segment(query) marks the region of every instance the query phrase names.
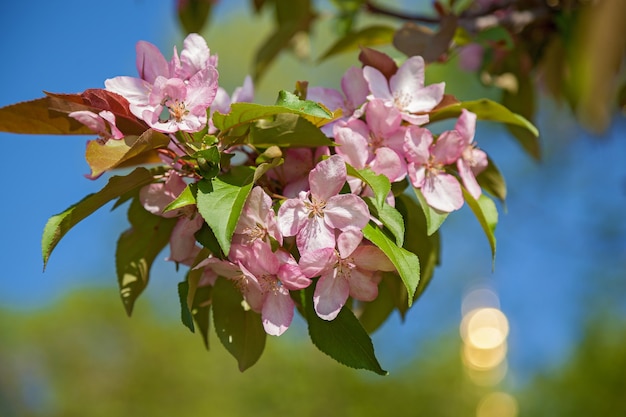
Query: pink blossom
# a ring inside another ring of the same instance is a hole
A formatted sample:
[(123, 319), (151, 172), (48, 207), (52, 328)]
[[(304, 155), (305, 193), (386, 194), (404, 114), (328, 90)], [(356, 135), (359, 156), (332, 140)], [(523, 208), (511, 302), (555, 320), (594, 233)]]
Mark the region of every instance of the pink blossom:
[(281, 165), (267, 172), (266, 176), (276, 182), (282, 189), (278, 191), (286, 197), (293, 198), (297, 197), (301, 191), (309, 191), (308, 175), (314, 168), (317, 163), (321, 160), (322, 156), (329, 156), (330, 152), (328, 147), (322, 146), (314, 149), (310, 148), (289, 148), (284, 151), (284, 163)]
[[(401, 125), (402, 119), (398, 109), (385, 107), (381, 100), (376, 99), (368, 104), (366, 116), (366, 123), (359, 119), (354, 119), (347, 122), (340, 122), (335, 126), (334, 133), (335, 141), (339, 145), (336, 149), (337, 153), (343, 156), (348, 163), (357, 169), (362, 169), (369, 166), (375, 173), (387, 176), (391, 182), (402, 180), (406, 174), (406, 164), (403, 158), (403, 149), (404, 137), (406, 128)], [(359, 182), (349, 179), (351, 190), (355, 193), (363, 185)]]
[(144, 209), (153, 214), (168, 218), (172, 218), (181, 215), (181, 210), (174, 210), (163, 213), (163, 210), (180, 195), (185, 188), (186, 184), (181, 176), (173, 171), (169, 171), (165, 181), (151, 184), (145, 186), (140, 190), (139, 199)]
[(251, 245), (232, 245), (229, 256), (232, 260), (237, 261), (243, 273), (253, 285), (257, 286), (261, 293), (260, 308), (264, 329), (268, 334), (278, 336), (285, 332), (291, 323), (294, 312), (294, 303), (289, 293), (290, 289), (295, 290), (305, 288), (310, 284), (310, 280), (302, 274), (294, 259), (287, 252), (282, 252), (280, 257), (271, 251), (271, 247), (266, 243), (258, 240)]
[(488, 161), (486, 153), (476, 147), (474, 140), (475, 132), (475, 128), (477, 115), (464, 109), (455, 126), (455, 130), (461, 135), (463, 150), (461, 156), (457, 162), (457, 167), (462, 181), (464, 185), (469, 192), (475, 199), (479, 198), (482, 192), (480, 186), (476, 180), (476, 176), (487, 167)]
[(308, 277), (320, 276), (314, 292), (314, 307), (318, 316), (325, 320), (332, 320), (336, 318), (349, 296), (362, 301), (372, 301), (378, 296), (378, 285), (380, 277), (377, 271), (392, 271), (396, 270), (385, 254), (373, 245), (354, 245), (354, 240), (350, 238), (343, 239), (344, 235), (340, 235), (337, 243), (338, 248), (324, 248), (313, 251), (307, 252), (301, 257), (300, 264), (302, 271)]
[(420, 189), (428, 204), (435, 209), (445, 212), (450, 212), (458, 209), (464, 204), (461, 187), (457, 179), (453, 175), (446, 173), (445, 166), (454, 163), (460, 158), (463, 151), (463, 141), (460, 134), (456, 131), (446, 131), (441, 134), (434, 145), (432, 133), (426, 128), (412, 126), (407, 129), (405, 140), (405, 151), (408, 164), (408, 174), (413, 186)]
[[(343, 76), (341, 82), (341, 86), (342, 92), (330, 88), (318, 87), (309, 87), (307, 95), (307, 99), (321, 103), (332, 111), (339, 109), (342, 111), (342, 116), (339, 120), (349, 120), (353, 118), (360, 118), (363, 112), (361, 108), (367, 101), (367, 96), (370, 91), (367, 83), (363, 75), (363, 69), (355, 67), (350, 67)], [(322, 126), (322, 131), (329, 136), (332, 136), (332, 129), (335, 121)]]
[(415, 125), (421, 125), (429, 122), (428, 112), (434, 108), (443, 98), (445, 82), (424, 86), (424, 73), (425, 67), (423, 58), (419, 56), (413, 56), (405, 61), (388, 81), (378, 69), (368, 66), (364, 67), (363, 74), (368, 84), (372, 94), (368, 96), (369, 101), (375, 98), (382, 99), (386, 106), (398, 108), (404, 120)]
[(204, 40), (199, 35), (191, 34), (184, 41), (185, 46), (180, 58), (176, 52), (169, 64), (155, 46), (147, 42), (138, 42), (137, 47), (137, 66), (140, 78), (122, 76), (104, 81), (106, 89), (121, 95), (128, 100), (130, 111), (137, 117), (143, 120), (155, 130), (167, 133), (173, 133), (180, 130), (190, 132), (200, 131), (207, 123), (207, 111), (214, 99), (218, 89), (218, 74), (215, 66), (217, 58), (212, 58)]
[(196, 242), (195, 233), (201, 228), (204, 223), (204, 219), (195, 211), (191, 216), (181, 216), (178, 221), (173, 230), (169, 240), (170, 246), (170, 255), (166, 260), (171, 261), (185, 265), (191, 266), (201, 249)]
[(355, 231), (362, 235), (361, 230), (368, 223), (370, 215), (366, 203), (356, 195), (350, 194), (338, 194), (345, 184), (347, 175), (345, 163), (340, 155), (334, 155), (318, 164), (309, 174), (310, 192), (301, 192), (298, 197), (285, 201), (279, 210), (278, 217), (279, 228), (284, 236), (296, 236), (296, 244), (301, 254), (310, 251), (322, 248), (335, 248), (335, 230), (346, 231), (350, 230)]
[(279, 231), (275, 216), (275, 212), (272, 208), (272, 200), (264, 191), (261, 187), (257, 186), (252, 189), (247, 199), (234, 232), (233, 243), (247, 244), (251, 244), (258, 240), (270, 243), (270, 237), (277, 241), (281, 246), (283, 241), (282, 236)]

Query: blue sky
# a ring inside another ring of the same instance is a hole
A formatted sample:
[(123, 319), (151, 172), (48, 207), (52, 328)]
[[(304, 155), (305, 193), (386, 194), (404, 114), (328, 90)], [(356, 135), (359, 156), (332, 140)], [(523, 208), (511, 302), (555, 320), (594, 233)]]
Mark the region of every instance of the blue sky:
[[(497, 230), (498, 250), (495, 272), (492, 272), (488, 243), (467, 208), (451, 216), (443, 228), (443, 264), (423, 298), (412, 309), (403, 325), (396, 316), (373, 337), (384, 362), (392, 361), (398, 352), (412, 353), (423, 340), (458, 326), (464, 290), (478, 283), (487, 283), (497, 290), (502, 308), (511, 323), (509, 358), (512, 376), (526, 377), (529, 369), (541, 369), (559, 363), (580, 334), (581, 324), (598, 309), (597, 296), (602, 297), (603, 305), (625, 306), (626, 246), (626, 121), (620, 114), (604, 137), (590, 137), (567, 116), (567, 112), (544, 101), (537, 125), (543, 133), (545, 158), (540, 164), (529, 160), (500, 126), (480, 124), (476, 140), (495, 160), (509, 183), (509, 197)], [(27, 309), (48, 304), (74, 287), (98, 285), (110, 289), (111, 297), (117, 297), (113, 252), (117, 237), (126, 227), (124, 209), (110, 213), (107, 206), (72, 230), (56, 248), (43, 274), (40, 247), (41, 232), (48, 218), (103, 186), (104, 181), (91, 181), (82, 176), (89, 171), (84, 159), (86, 136), (26, 136), (0, 133), (0, 142), (6, 154), (0, 167), (4, 195), (0, 209), (1, 234), (0, 307)], [(179, 36), (171, 1), (110, 0), (98, 7), (74, 0), (61, 2), (1, 2), (0, 24), (5, 34), (0, 40), (5, 57), (0, 68), (0, 106), (43, 96), (42, 90), (71, 93), (102, 86), (105, 79), (119, 75), (135, 75), (135, 42), (145, 39), (159, 45), (167, 57)], [(172, 319), (177, 320), (176, 284), (182, 277), (170, 264), (159, 263), (147, 295), (159, 301)]]

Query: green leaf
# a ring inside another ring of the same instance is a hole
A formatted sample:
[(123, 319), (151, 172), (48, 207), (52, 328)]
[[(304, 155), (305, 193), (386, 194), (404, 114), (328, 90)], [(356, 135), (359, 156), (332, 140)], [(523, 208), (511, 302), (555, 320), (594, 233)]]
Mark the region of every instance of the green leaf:
[(204, 179), (198, 182), (197, 206), (198, 210), (212, 230), (224, 254), (229, 254), (231, 239), (247, 197), (252, 187), (255, 170), (250, 167), (235, 167), (228, 173), (209, 180)]
[(395, 239), (396, 244), (401, 247), (404, 245), (405, 233), (405, 226), (403, 217), (398, 210), (386, 203), (383, 204), (382, 207), (377, 207), (374, 201), (371, 197), (364, 197), (371, 214), (383, 223), (383, 224), (391, 233)]
[(60, 213), (51, 217), (48, 221), (44, 229), (42, 240), (42, 253), (44, 265), (44, 269), (53, 250), (61, 239), (68, 231), (82, 220), (110, 201), (139, 188), (152, 182), (154, 178), (151, 172), (144, 168), (138, 168), (126, 176), (118, 176), (112, 177), (104, 188), (98, 192), (87, 196), (79, 202)]
[(82, 135), (88, 134), (93, 136), (94, 132), (78, 121), (70, 117), (65, 113), (50, 109), (50, 97), (46, 97), (33, 100), (14, 104), (0, 108), (0, 131), (25, 134), (60, 134), (67, 135), (71, 134)]
[[(213, 287), (209, 285), (198, 287), (203, 277), (204, 269), (193, 269), (193, 267), (188, 270), (186, 277), (186, 281), (188, 285), (187, 297), (184, 301), (181, 298), (181, 309), (184, 308), (182, 303), (184, 302), (190, 312), (197, 327), (202, 337), (206, 349), (209, 350), (209, 339), (210, 317), (212, 294)], [(193, 265), (195, 265), (203, 259), (205, 259), (209, 254), (207, 249), (202, 249), (194, 261)]]
[(213, 255), (222, 259), (225, 257), (215, 235), (209, 226), (204, 222), (201, 229), (197, 231), (194, 235), (196, 239), (202, 246), (210, 251)]
[[(415, 200), (406, 194), (396, 197), (396, 208), (401, 212), (405, 222), (406, 235), (404, 248), (417, 255), (420, 261), (420, 281), (413, 297), (414, 302), (418, 299), (427, 287), (433, 277), (435, 268), (439, 264), (440, 248), (440, 239), (438, 231), (430, 235), (427, 234), (427, 226), (425, 217), (420, 214), (421, 210)], [(398, 308), (403, 317), (407, 309)]]
[(109, 170), (116, 168), (149, 163), (158, 163), (162, 162), (158, 155), (154, 150), (158, 148), (166, 147), (170, 141), (169, 137), (161, 133), (149, 129), (140, 136), (127, 136), (119, 140), (109, 140), (104, 144), (92, 140), (88, 142), (86, 152), (86, 159), (91, 169), (90, 177), (96, 177)]
[(398, 246), (385, 235), (386, 234), (371, 222), (364, 227), (363, 231), (364, 237), (370, 241), (385, 253), (386, 255), (396, 268), (409, 294), (408, 304), (410, 307), (413, 301), (413, 297), (420, 280), (420, 262), (416, 254), (410, 252), (405, 249)]
[(181, 321), (191, 332), (195, 332), (193, 317), (187, 301), (188, 294), (189, 290), (189, 284), (187, 280), (178, 283), (178, 290), (179, 300), (181, 311)]
[(296, 114), (283, 113), (276, 116), (275, 120), (260, 120), (251, 126), (248, 140), (250, 144), (259, 147), (269, 147), (273, 145), (284, 147), (307, 147), (332, 146), (333, 142), (317, 127), (307, 120)]
[(315, 346), (321, 351), (325, 353), (338, 362), (352, 368), (369, 370), (381, 375), (386, 375), (389, 373), (382, 369), (375, 355), (374, 348), (370, 337), (350, 309), (344, 306), (334, 320), (326, 321), (317, 316), (313, 304), (314, 284), (305, 289), (305, 312), (310, 337)]
[(276, 105), (284, 107), (293, 110), (294, 113), (299, 114), (305, 117), (309, 117), (310, 116), (314, 118), (325, 119), (330, 119), (334, 115), (328, 109), (319, 103), (309, 100), (302, 100), (295, 94), (282, 89), (279, 93)]
[(305, 101), (305, 105), (299, 106), (294, 103), (289, 106), (281, 105), (264, 105), (253, 103), (232, 103), (230, 112), (226, 114), (215, 112), (212, 119), (216, 128), (221, 131), (220, 136), (229, 135), (231, 130), (235, 130), (236, 134), (240, 134), (239, 129), (259, 120), (266, 119), (273, 120), (276, 115), (283, 114), (296, 114), (304, 117), (308, 117), (314, 121), (318, 120), (331, 121), (335, 115), (324, 107), (317, 103), (310, 101)]
[[(516, 94), (506, 89), (503, 90), (501, 102), (504, 106), (530, 120), (533, 118), (535, 111), (535, 89), (534, 80), (528, 75), (522, 75), (517, 72), (516, 76), (518, 84)], [(507, 130), (516, 138), (518, 142), (527, 153), (537, 160), (541, 160), (541, 149), (540, 144), (533, 135), (528, 132), (527, 130), (514, 125), (507, 125)]]
[(211, 179), (218, 175), (220, 171), (220, 165), (221, 155), (217, 147), (218, 146), (212, 146), (207, 149), (204, 149), (194, 153), (191, 158), (195, 158), (198, 165), (197, 172), (199, 174), (206, 179)]
[(242, 372), (257, 362), (263, 352), (265, 346), (266, 334), (263, 327), (260, 314), (256, 313), (248, 308), (244, 308), (243, 297), (232, 281), (219, 277), (213, 288), (213, 303), (214, 323), (217, 335), (223, 345), (235, 358), (238, 362), (239, 368)]
[(504, 204), (507, 193), (507, 187), (504, 178), (495, 164), (489, 157), (488, 159), (488, 164), (485, 170), (482, 171), (476, 178), (478, 183), (482, 189), (498, 199)]
[(431, 207), (426, 201), (420, 189), (416, 188), (413, 188), (418, 201), (423, 212), (425, 217), (427, 228), (427, 235), (429, 236), (436, 232), (440, 227), (447, 217), (448, 217), (449, 213), (440, 211)]
[(197, 33), (201, 32), (205, 25), (209, 20), (211, 15), (212, 7), (214, 0), (186, 0), (177, 2), (178, 15), (181, 25), (186, 33)]
[(163, 209), (163, 213), (166, 213), (170, 211), (180, 209), (187, 206), (196, 204), (197, 187), (197, 183), (188, 184), (178, 197), (170, 203)]
[(483, 229), (491, 247), (492, 256), (492, 260), (495, 264), (496, 246), (496, 241), (494, 233), (498, 220), (498, 212), (494, 202), (484, 194), (481, 194), (478, 200), (474, 199), (470, 193), (463, 187), (463, 195), (466, 202), (473, 212)]
[(348, 175), (359, 179), (364, 182), (372, 188), (376, 198), (375, 200), (377, 207), (382, 207), (384, 204), (388, 195), (391, 190), (391, 184), (388, 178), (382, 174), (376, 174), (369, 168), (358, 170), (353, 167), (349, 164), (346, 164)]
[(131, 315), (135, 301), (148, 284), (150, 271), (153, 261), (168, 243), (173, 229), (177, 221), (174, 217), (170, 219), (152, 214), (145, 210), (137, 197), (129, 205), (128, 217), (131, 227), (119, 236), (115, 255), (116, 269), (121, 298), (128, 315)]
[(539, 155), (538, 152), (540, 148), (538, 139), (539, 133), (536, 127), (524, 117), (518, 114), (512, 112), (506, 107), (496, 102), (486, 99), (481, 100), (460, 102), (448, 106), (442, 107), (430, 113), (429, 117), (431, 122), (458, 117), (461, 113), (461, 109), (466, 109), (476, 114), (479, 120), (483, 120), (499, 122), (507, 124), (507, 128), (512, 128), (519, 132), (523, 132), (523, 137), (522, 146), (538, 159)]
[(318, 60), (318, 62), (326, 59), (329, 57), (342, 53), (357, 50), (362, 46), (368, 46), (387, 45), (391, 44), (396, 29), (392, 27), (380, 25), (375, 25), (367, 27), (355, 32), (351, 32), (335, 42)]

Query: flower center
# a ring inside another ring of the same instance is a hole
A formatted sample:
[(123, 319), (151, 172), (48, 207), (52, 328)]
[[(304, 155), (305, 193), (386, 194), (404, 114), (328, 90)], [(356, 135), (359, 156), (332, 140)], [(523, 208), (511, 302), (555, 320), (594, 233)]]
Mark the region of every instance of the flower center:
[(266, 229), (261, 225), (257, 223), (254, 227), (247, 227), (243, 230), (243, 234), (247, 236), (246, 243), (251, 244), (256, 240), (264, 240), (268, 234)]
[(258, 279), (262, 292), (265, 293), (271, 292), (274, 295), (278, 293), (282, 284), (276, 276), (267, 274), (268, 275), (261, 275)]
[(159, 121), (163, 123), (173, 119), (178, 123), (182, 122), (183, 118), (189, 113), (184, 102), (167, 97), (160, 103), (163, 105), (163, 109), (159, 118)]
[(309, 210), (309, 218), (312, 218), (316, 216), (319, 217), (324, 217), (324, 210), (326, 206), (326, 201), (321, 200), (319, 201), (314, 198), (313, 197), (311, 202), (309, 202), (305, 201), (304, 203), (306, 208)]
[(394, 98), (394, 103), (397, 108), (401, 110), (403, 110), (407, 108), (411, 102), (412, 100), (412, 95), (406, 92), (394, 92), (393, 96)]

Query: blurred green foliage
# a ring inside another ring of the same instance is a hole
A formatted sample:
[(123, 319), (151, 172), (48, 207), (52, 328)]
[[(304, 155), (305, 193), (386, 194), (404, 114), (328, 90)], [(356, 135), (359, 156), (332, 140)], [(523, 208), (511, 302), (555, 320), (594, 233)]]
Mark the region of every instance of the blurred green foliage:
[[(184, 416), (188, 415), (245, 416), (450, 416), (475, 416), (480, 399), (493, 389), (475, 386), (464, 373), (456, 330), (449, 336), (433, 342), (407, 363), (396, 367), (387, 378), (338, 366), (307, 342), (301, 326), (296, 326), (279, 339), (270, 337), (264, 356), (257, 365), (244, 373), (238, 372), (234, 361), (211, 333), (211, 353), (205, 352), (201, 341), (177, 323), (165, 320), (158, 310), (145, 303), (129, 320), (110, 290), (83, 290), (38, 311), (26, 312), (0, 311), (0, 415), (4, 417), (31, 416)], [(519, 402), (519, 416), (626, 416), (626, 403), (623, 399), (626, 383), (623, 372), (626, 366), (626, 323), (618, 323), (613, 319), (592, 322), (570, 358), (561, 366), (544, 372), (512, 394)]]

